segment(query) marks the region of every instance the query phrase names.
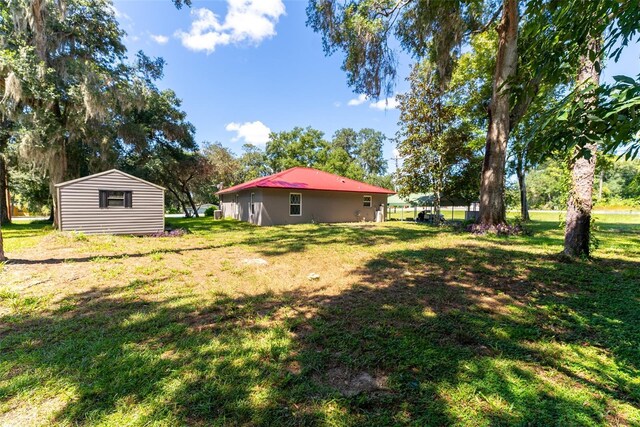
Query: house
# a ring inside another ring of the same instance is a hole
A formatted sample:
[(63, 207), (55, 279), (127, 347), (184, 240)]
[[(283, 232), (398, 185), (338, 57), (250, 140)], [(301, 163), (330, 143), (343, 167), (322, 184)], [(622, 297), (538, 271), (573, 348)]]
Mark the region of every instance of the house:
[(311, 168), (295, 167), (272, 175), (260, 178), (219, 191), (220, 204), (224, 217), (237, 219), (259, 225), (277, 225), (319, 222), (326, 223), (341, 222), (382, 221), (385, 217), (387, 196), (395, 193), (390, 190)]
[(57, 218), (61, 231), (79, 231), (89, 234), (150, 234), (164, 231), (164, 188), (113, 168), (107, 171), (62, 183), (56, 184)]

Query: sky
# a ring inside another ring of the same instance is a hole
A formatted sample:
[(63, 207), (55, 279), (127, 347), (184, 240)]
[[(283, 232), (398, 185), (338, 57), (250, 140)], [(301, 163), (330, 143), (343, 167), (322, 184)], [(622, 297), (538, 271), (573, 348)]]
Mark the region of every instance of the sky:
[[(296, 126), (309, 126), (323, 131), (328, 139), (337, 129), (348, 127), (358, 129), (368, 127), (382, 132), (390, 139), (397, 133), (399, 113), (394, 99), (369, 100), (353, 92), (347, 84), (346, 74), (341, 70), (342, 52), (327, 57), (323, 50), (321, 36), (306, 26), (306, 0), (236, 0), (194, 1), (191, 8), (176, 9), (170, 0), (114, 0), (116, 15), (127, 35), (124, 41), (132, 57), (139, 49), (151, 56), (162, 56), (166, 62), (164, 77), (158, 84), (161, 89), (170, 88), (183, 100), (182, 108), (196, 128), (196, 141), (220, 142), (239, 155), (245, 142), (264, 147), (270, 131), (287, 131)], [(626, 48), (619, 62), (608, 64), (603, 73), (603, 81), (609, 81), (616, 74), (637, 75), (640, 71), (640, 43)], [(405, 79), (410, 69), (410, 57), (400, 54), (395, 93), (405, 92), (409, 87)], [(384, 146), (384, 155), (393, 171), (394, 143), (389, 139)]]

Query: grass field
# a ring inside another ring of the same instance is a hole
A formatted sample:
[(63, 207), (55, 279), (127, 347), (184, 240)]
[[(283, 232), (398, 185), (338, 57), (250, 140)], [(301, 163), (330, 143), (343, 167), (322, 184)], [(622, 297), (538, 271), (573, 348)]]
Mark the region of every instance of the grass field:
[(508, 237), (474, 236), (450, 229), (404, 222), (344, 225), (310, 225), (260, 228), (237, 222), (206, 219), (170, 220), (192, 233), (178, 238), (95, 236), (52, 232), (46, 224), (22, 224), (2, 228), (10, 260), (0, 271), (0, 425), (332, 425), (524, 425), (553, 426), (640, 425), (640, 225), (636, 217), (613, 215), (598, 218), (600, 246), (594, 259), (565, 264), (556, 258), (563, 242), (558, 218), (534, 215), (530, 236)]

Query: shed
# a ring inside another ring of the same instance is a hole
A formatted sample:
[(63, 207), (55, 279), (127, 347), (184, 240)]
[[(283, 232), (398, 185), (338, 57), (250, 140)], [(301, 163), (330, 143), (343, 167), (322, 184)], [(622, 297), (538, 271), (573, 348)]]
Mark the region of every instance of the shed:
[(224, 217), (233, 218), (259, 225), (277, 225), (319, 222), (325, 223), (346, 222), (377, 221), (385, 220), (387, 196), (396, 192), (390, 190), (315, 169), (303, 167), (295, 167), (284, 171), (221, 190), (217, 194), (220, 199), (220, 204)]
[(116, 169), (106, 171), (55, 185), (58, 210), (56, 214), (61, 231), (78, 231), (90, 234), (150, 234), (164, 231), (164, 188)]

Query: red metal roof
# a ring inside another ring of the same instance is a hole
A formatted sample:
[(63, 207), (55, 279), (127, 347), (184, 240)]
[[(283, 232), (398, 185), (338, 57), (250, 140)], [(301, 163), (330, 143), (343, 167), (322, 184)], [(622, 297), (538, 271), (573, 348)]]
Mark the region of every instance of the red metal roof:
[(395, 192), (387, 189), (368, 184), (315, 169), (303, 167), (296, 167), (271, 175), (259, 178), (234, 186), (224, 189), (215, 194), (225, 194), (253, 188), (275, 188), (305, 190), (316, 190), (382, 194), (395, 194)]

